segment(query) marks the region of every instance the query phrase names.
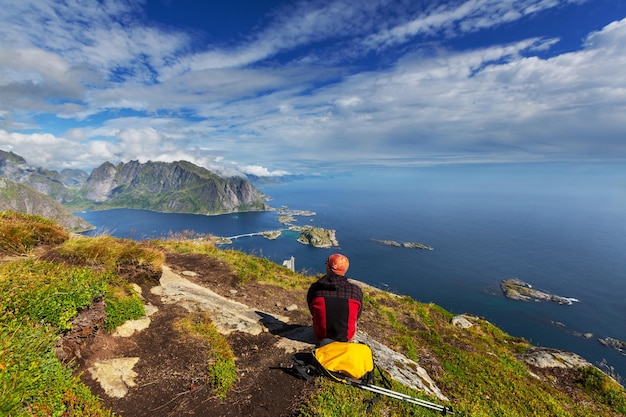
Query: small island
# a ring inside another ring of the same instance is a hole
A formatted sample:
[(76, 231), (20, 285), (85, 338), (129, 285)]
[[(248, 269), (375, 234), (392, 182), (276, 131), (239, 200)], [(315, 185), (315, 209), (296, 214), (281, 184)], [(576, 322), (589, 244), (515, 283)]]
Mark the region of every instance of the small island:
[(279, 215), (277, 221), (285, 225), (290, 226), (297, 220), (294, 216), (314, 216), (317, 214), (313, 211), (301, 210), (292, 210), (285, 206), (276, 209)]
[(602, 339), (598, 339), (598, 340), (602, 345), (613, 348), (617, 350), (623, 354), (626, 355), (626, 342), (614, 338), (609, 337)]
[(338, 242), (336, 238), (336, 231), (317, 227), (307, 226), (303, 227), (292, 227), (289, 229), (300, 231), (300, 235), (297, 240), (301, 243), (305, 244), (309, 244), (315, 247), (322, 248), (329, 248), (334, 246), (338, 246)]
[(295, 222), (295, 218), (291, 215), (279, 215), (277, 219), (278, 221), (279, 222), (285, 225), (289, 225)]
[(274, 240), (278, 238), (282, 234), (282, 230), (269, 230), (271, 231), (267, 231), (261, 232), (261, 236), (269, 240)]
[(575, 298), (565, 297), (555, 295), (533, 289), (531, 285), (521, 280), (514, 278), (510, 279), (504, 279), (501, 283), (501, 289), (506, 297), (514, 300), (527, 301), (552, 301), (564, 305), (571, 305), (579, 300)]
[(413, 242), (405, 242), (401, 243), (396, 241), (390, 240), (371, 239), (376, 242), (381, 243), (390, 246), (401, 247), (413, 249), (427, 250), (431, 250), (435, 249), (430, 246), (421, 243)]

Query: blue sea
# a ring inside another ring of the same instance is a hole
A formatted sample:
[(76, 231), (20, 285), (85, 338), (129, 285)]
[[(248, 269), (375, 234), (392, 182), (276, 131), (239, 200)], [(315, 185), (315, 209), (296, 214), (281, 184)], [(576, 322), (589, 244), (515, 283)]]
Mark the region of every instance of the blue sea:
[[(349, 174), (321, 175), (278, 185), (258, 187), (270, 198), (270, 206), (315, 211), (315, 216), (297, 216), (296, 224), (335, 229), (340, 246), (332, 249), (320, 249), (298, 243), (296, 232), (285, 232), (275, 241), (258, 236), (235, 239), (230, 247), (280, 263), (294, 255), (296, 270), (311, 274), (323, 273), (326, 256), (334, 252), (342, 252), (350, 258), (349, 276), (378, 287), (410, 296), (421, 302), (433, 302), (454, 313), (467, 313), (483, 317), (513, 335), (525, 338), (534, 344), (576, 352), (595, 365), (604, 362), (626, 380), (626, 355), (598, 343), (599, 338), (611, 337), (626, 341), (626, 167), (607, 164), (504, 164), (498, 165), (444, 166), (395, 169), (372, 168)], [(138, 240), (163, 237), (183, 231), (221, 236), (230, 236), (283, 228), (275, 211), (210, 216), (118, 209), (114, 210), (77, 213), (99, 228), (95, 232)], [(524, 302), (505, 299), (499, 286), (502, 279), (514, 277), (526, 281), (536, 289), (579, 300), (571, 305), (561, 305), (551, 302)], [(434, 247), (432, 251), (387, 246), (373, 239), (422, 243)], [(591, 338), (581, 337), (585, 333), (593, 333)]]

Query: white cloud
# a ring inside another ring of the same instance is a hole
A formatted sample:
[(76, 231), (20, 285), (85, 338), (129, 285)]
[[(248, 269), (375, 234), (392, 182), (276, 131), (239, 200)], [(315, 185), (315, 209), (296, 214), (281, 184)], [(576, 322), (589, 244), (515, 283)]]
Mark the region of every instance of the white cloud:
[[(91, 151), (97, 148), (97, 142), (91, 142), (87, 144), (76, 144), (75, 142), (46, 133), (25, 134), (17, 133), (11, 133), (4, 130), (0, 130), (0, 149), (12, 151), (26, 159), (28, 163), (34, 166), (50, 168), (59, 168), (65, 166), (64, 161), (72, 161), (72, 166), (82, 167), (80, 161), (87, 163), (87, 166), (92, 166), (99, 165), (103, 160), (98, 160), (90, 159)], [(98, 152), (98, 158), (106, 154), (103, 152)]]
[[(598, 49), (589, 41), (586, 49), (551, 58), (525, 57), (531, 51), (544, 48), (546, 42), (537, 39), (461, 53), (447, 52), (432, 57), (416, 56), (399, 61), (396, 67), (384, 72), (360, 73), (346, 78), (340, 83), (320, 89), (312, 96), (294, 96), (275, 106), (281, 109), (298, 109), (256, 116), (243, 104), (237, 105), (247, 116), (242, 128), (270, 137), (282, 145), (285, 152), (296, 157), (315, 159), (321, 162), (333, 159), (346, 161), (366, 159), (449, 155), (460, 150), (467, 154), (494, 153), (527, 159), (568, 158), (611, 149), (613, 154), (623, 154), (624, 145), (613, 139), (603, 145), (591, 140), (606, 128), (607, 135), (626, 130), (622, 115), (626, 101), (624, 65), (625, 54), (619, 51), (623, 44), (619, 33), (626, 31), (626, 25), (623, 20), (592, 36), (596, 44), (601, 40), (605, 43)], [(250, 107), (262, 106), (257, 100)]]
[[(0, 123), (0, 150), (9, 147), (29, 160), (48, 166), (68, 160), (84, 168), (104, 161), (185, 159), (223, 172), (273, 175), (304, 163), (354, 163), (377, 160), (422, 160), (427, 157), (450, 160), (463, 153), (468, 160), (567, 157), (602, 150), (612, 155), (624, 155), (623, 134), (626, 128), (623, 116), (626, 105), (626, 18), (589, 35), (578, 51), (548, 57), (559, 39), (531, 38), (473, 49), (457, 50), (444, 47), (442, 41), (502, 25), (577, 0), (472, 0), (435, 3), (371, 1), (356, 5), (348, 1), (296, 2), (276, 11), (234, 45), (216, 42), (200, 48), (182, 30), (147, 24), (141, 11), (142, 1), (95, 2), (72, 0), (57, 2), (26, 0), (8, 3), (0, 20)], [(68, 132), (46, 133), (38, 124), (37, 115), (63, 118)], [(363, 71), (350, 60), (373, 55), (384, 64)], [(38, 133), (9, 133), (9, 129), (38, 129)], [(288, 63), (280, 60), (282, 52), (294, 57)], [(420, 46), (432, 40), (427, 52)], [(591, 143), (592, 136), (607, 139)], [(135, 112), (134, 117), (126, 117), (128, 109)]]
[(246, 165), (239, 168), (245, 174), (250, 174), (258, 176), (282, 176), (291, 174), (287, 171), (281, 170), (275, 170), (271, 171), (267, 168), (262, 166), (256, 165)]
[(400, 43), (406, 42), (417, 35), (453, 37), (487, 28), (493, 27), (517, 20), (527, 15), (568, 3), (579, 3), (586, 0), (466, 0), (457, 0), (438, 5), (432, 9), (419, 15), (415, 18), (371, 35), (366, 39), (365, 44), (372, 48), (387, 47)]
[(83, 87), (80, 82), (80, 74), (68, 62), (57, 55), (37, 48), (16, 48), (0, 46), (0, 108), (1, 112), (13, 112), (23, 109), (30, 111), (61, 111), (65, 108), (51, 102), (55, 101), (79, 100), (83, 94)]

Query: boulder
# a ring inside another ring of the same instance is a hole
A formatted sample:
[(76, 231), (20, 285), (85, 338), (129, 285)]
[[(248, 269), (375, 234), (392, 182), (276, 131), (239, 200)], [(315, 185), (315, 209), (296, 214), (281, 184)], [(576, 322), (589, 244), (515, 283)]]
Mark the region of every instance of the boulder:
[(555, 349), (538, 347), (534, 347), (517, 357), (519, 359), (528, 364), (540, 368), (564, 368), (569, 369), (592, 366), (590, 363), (575, 353), (567, 352)]
[(463, 315), (459, 315), (452, 318), (451, 323), (456, 326), (464, 329), (468, 329), (474, 325), (474, 323), (470, 321), (467, 317)]

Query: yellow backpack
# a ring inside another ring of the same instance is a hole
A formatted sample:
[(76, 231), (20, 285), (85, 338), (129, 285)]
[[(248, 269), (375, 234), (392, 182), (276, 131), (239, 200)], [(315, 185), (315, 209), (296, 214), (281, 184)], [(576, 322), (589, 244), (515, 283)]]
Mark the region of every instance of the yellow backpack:
[(338, 378), (333, 373), (359, 380), (368, 378), (369, 375), (373, 374), (374, 368), (373, 356), (370, 347), (365, 344), (348, 342), (333, 342), (316, 349), (312, 352), (315, 359), (323, 369), (330, 372), (333, 378)]
[[(368, 405), (365, 411), (369, 412), (382, 395), (438, 411), (443, 415), (454, 414), (452, 407), (439, 405), (405, 394), (391, 390), (391, 383), (380, 369), (375, 365), (370, 347), (362, 343), (342, 342), (332, 342), (307, 353), (296, 353), (293, 358), (294, 364), (290, 369), (294, 371), (296, 375), (308, 381), (312, 376), (325, 375), (338, 382), (345, 383), (377, 394), (373, 399), (363, 401)], [(384, 387), (374, 385), (374, 371), (375, 367), (379, 371)]]

